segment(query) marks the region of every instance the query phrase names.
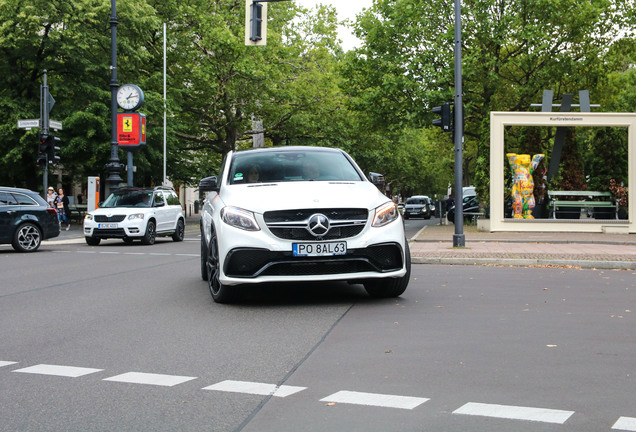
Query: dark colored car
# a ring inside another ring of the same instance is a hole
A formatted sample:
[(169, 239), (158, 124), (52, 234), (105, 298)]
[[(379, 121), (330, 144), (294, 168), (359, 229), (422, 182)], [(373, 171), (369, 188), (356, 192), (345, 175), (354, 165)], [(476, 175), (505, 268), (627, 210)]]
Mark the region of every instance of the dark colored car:
[(418, 196), (413, 196), (407, 199), (405, 203), (405, 207), (403, 215), (404, 219), (408, 219), (412, 217), (421, 217), (425, 219), (430, 219), (433, 212), (430, 207), (430, 205), (432, 202), (428, 196), (420, 195), (416, 195)]
[[(479, 205), (479, 201), (476, 195), (469, 195), (463, 197), (463, 213), (464, 219), (468, 219), (474, 216), (475, 214), (480, 212)], [(455, 221), (455, 210), (456, 206), (451, 206), (447, 211), (447, 218), (449, 222), (454, 223)]]
[(0, 187), (0, 243), (5, 244), (10, 243), (17, 252), (35, 252), (40, 246), (42, 240), (57, 237), (60, 233), (60, 226), (56, 210), (48, 206), (46, 201), (37, 193), (27, 189), (7, 187)]

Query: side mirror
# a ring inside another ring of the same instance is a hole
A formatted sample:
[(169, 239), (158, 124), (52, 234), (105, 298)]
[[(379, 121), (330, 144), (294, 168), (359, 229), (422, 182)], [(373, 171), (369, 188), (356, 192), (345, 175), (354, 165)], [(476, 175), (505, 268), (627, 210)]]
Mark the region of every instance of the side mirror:
[(156, 202), (154, 203), (154, 207), (162, 207), (166, 204), (162, 201), (158, 202)]
[(210, 176), (212, 177), (207, 177), (200, 180), (199, 186), (198, 188), (200, 192), (202, 192), (219, 191), (219, 187), (217, 177), (215, 176)]
[(375, 185), (379, 187), (384, 186), (385, 182), (384, 177), (382, 174), (371, 172), (369, 172), (369, 177), (371, 182)]

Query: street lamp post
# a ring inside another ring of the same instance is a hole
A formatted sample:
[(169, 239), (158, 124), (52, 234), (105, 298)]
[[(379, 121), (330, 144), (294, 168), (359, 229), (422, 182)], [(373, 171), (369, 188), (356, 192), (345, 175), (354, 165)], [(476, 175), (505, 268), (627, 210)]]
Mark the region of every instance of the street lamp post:
[(462, 150), (463, 142), (463, 116), (462, 81), (461, 26), (461, 5), (460, 0), (455, 0), (455, 100), (454, 104), (455, 108), (454, 129), (455, 171), (455, 233), (453, 237), (453, 247), (465, 247), (465, 237), (463, 231), (463, 190), (462, 186), (463, 180), (463, 170), (462, 172), (463, 160)]
[(111, 27), (111, 81), (110, 85), (111, 89), (111, 157), (109, 162), (106, 166), (109, 175), (107, 179), (107, 184), (110, 191), (117, 190), (122, 180), (120, 173), (122, 167), (119, 161), (118, 152), (117, 125), (117, 99), (116, 99), (118, 87), (117, 76), (117, 29), (116, 6), (116, 0), (111, 0), (111, 17), (110, 21)]

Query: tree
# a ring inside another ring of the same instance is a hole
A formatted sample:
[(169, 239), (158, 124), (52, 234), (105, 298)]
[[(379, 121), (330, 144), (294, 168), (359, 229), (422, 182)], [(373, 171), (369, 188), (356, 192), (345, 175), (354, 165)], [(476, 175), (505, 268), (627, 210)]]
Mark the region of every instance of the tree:
[[(616, 66), (612, 48), (622, 43), (626, 51), (633, 52), (633, 46), (623, 42), (633, 37), (634, 21), (633, 0), (535, 0), (467, 0), (462, 2), (463, 72), (465, 111), (465, 179), (474, 180), (480, 195), (487, 198), (489, 188), (489, 112), (494, 111), (528, 111), (531, 103), (540, 101), (542, 89), (554, 89), (557, 96), (582, 89), (590, 89), (593, 99), (601, 82)], [(352, 109), (368, 113), (375, 128), (394, 131), (407, 126), (430, 126), (432, 107), (453, 99), (454, 73), (454, 16), (448, 1), (396, 0), (376, 0), (372, 8), (360, 16), (356, 23), (356, 35), (364, 41), (363, 46), (347, 59), (345, 91), (352, 97)]]

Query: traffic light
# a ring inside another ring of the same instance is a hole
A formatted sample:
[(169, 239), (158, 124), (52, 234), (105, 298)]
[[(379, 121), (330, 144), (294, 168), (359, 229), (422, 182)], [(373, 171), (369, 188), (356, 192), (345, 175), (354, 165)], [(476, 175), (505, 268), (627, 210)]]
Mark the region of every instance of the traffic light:
[(431, 123), (435, 126), (441, 127), (442, 132), (451, 132), (453, 129), (453, 124), (451, 112), (451, 103), (445, 103), (441, 106), (433, 107), (432, 112), (435, 114), (439, 114), (441, 118), (434, 119)]
[(49, 141), (49, 135), (47, 134), (40, 134), (39, 137), (39, 143), (38, 148), (39, 154), (42, 154), (47, 153), (48, 149)]
[(44, 154), (39, 154), (37, 158), (36, 164), (37, 164), (40, 168), (45, 169), (47, 164), (46, 155)]
[(59, 146), (60, 138), (50, 135), (48, 137), (49, 145), (47, 150), (48, 154), (48, 160), (50, 164), (56, 163), (60, 161), (60, 156), (55, 154), (61, 150)]
[(250, 41), (258, 41), (262, 39), (262, 11), (263, 5), (257, 2), (253, 2), (250, 6)]
[(257, 46), (266, 45), (267, 33), (267, 5), (270, 0), (256, 1), (258, 0), (245, 0), (246, 5), (245, 14), (245, 46)]

